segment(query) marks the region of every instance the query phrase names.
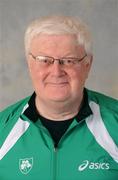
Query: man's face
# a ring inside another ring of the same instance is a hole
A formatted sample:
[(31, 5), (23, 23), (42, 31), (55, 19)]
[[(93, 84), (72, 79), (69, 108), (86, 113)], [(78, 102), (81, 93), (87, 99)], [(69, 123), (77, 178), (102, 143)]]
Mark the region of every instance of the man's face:
[[(28, 64), (30, 73), (35, 91), (37, 95), (38, 99), (44, 102), (51, 102), (49, 101), (58, 102), (66, 102), (71, 103), (78, 100), (82, 94), (86, 78), (87, 78), (88, 74), (91, 64), (91, 60), (90, 56), (86, 56), (83, 61), (73, 65), (72, 67), (65, 67), (56, 61), (52, 64), (47, 67), (42, 67), (39, 63), (35, 61), (31, 55), (28, 55)], [(44, 34), (37, 36), (32, 40), (29, 52), (36, 56), (40, 55), (45, 56), (49, 56), (53, 57), (57, 59), (60, 59), (64, 57), (75, 57), (82, 58), (86, 53), (83, 47), (77, 45), (76, 38), (74, 35), (50, 35)]]

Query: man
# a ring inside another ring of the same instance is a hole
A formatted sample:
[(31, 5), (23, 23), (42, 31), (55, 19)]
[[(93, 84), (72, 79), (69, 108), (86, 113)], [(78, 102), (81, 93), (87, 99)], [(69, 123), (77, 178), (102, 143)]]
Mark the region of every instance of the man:
[(88, 76), (92, 64), (91, 37), (86, 25), (81, 20), (70, 17), (52, 16), (54, 17), (47, 17), (34, 21), (28, 28), (26, 32), (25, 41), (26, 56), (29, 70), (33, 84), (34, 92), (32, 96), (22, 100), (4, 110), (0, 115), (0, 179), (3, 180), (75, 180), (116, 180), (118, 177), (118, 120), (118, 101), (96, 92), (91, 91), (85, 88), (85, 82)]

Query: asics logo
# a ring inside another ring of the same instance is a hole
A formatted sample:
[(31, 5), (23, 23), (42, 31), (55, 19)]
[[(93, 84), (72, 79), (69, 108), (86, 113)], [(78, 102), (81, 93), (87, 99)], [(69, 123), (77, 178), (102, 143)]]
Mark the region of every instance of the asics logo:
[(93, 170), (93, 169), (96, 170), (100, 170), (100, 169), (104, 170), (108, 170), (109, 168), (109, 163), (105, 163), (91, 162), (87, 161), (89, 160), (84, 160), (80, 166), (79, 164), (78, 171), (83, 171), (88, 168), (88, 169)]

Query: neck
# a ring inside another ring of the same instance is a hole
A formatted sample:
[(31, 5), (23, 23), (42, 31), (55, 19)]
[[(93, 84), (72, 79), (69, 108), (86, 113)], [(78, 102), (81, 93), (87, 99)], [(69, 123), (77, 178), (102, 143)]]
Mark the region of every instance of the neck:
[(36, 106), (39, 113), (44, 117), (48, 119), (55, 120), (55, 121), (66, 120), (70, 119), (77, 115), (77, 114), (79, 111), (82, 100), (83, 97), (82, 97), (79, 99), (73, 102), (72, 101), (70, 102), (42, 102), (37, 96), (36, 99)]

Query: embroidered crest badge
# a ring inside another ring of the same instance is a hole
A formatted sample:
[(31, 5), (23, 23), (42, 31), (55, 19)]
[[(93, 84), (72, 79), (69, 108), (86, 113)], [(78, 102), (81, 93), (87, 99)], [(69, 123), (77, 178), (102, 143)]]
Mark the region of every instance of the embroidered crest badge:
[(23, 159), (19, 159), (19, 168), (21, 172), (21, 173), (26, 174), (28, 174), (32, 168), (33, 166), (33, 158), (27, 158)]

